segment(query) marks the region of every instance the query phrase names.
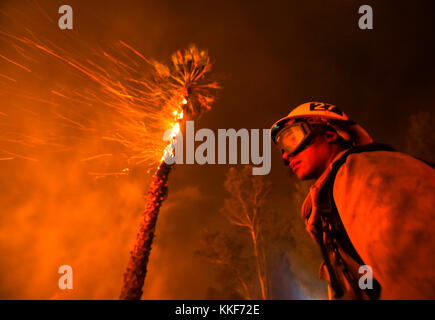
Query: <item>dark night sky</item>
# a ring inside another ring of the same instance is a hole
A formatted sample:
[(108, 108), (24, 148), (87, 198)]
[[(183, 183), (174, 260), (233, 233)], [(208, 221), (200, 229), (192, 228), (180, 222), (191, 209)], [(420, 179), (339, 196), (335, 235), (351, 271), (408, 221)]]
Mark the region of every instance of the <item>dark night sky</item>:
[[(84, 41), (101, 45), (120, 40), (132, 45), (148, 57), (164, 61), (175, 51), (192, 43), (207, 49), (215, 64), (215, 73), (222, 86), (215, 107), (196, 123), (196, 128), (269, 128), (274, 121), (288, 113), (294, 106), (309, 101), (321, 101), (335, 104), (369, 131), (377, 141), (391, 144), (400, 149), (405, 147), (404, 140), (409, 124), (409, 115), (421, 111), (433, 111), (435, 49), (433, 40), (435, 3), (431, 1), (312, 1), (164, 1), (160, 0), (88, 1), (71, 0), (66, 2), (74, 8), (74, 29)], [(186, 201), (181, 209), (169, 200), (158, 225), (157, 245), (161, 248), (150, 268), (164, 270), (167, 280), (159, 278), (150, 286), (166, 286), (158, 294), (147, 296), (153, 298), (204, 298), (204, 284), (209, 281), (206, 266), (199, 264), (197, 275), (190, 274), (193, 249), (203, 225), (218, 224), (221, 219), (218, 212), (225, 194), (223, 186), (224, 176), (229, 166), (193, 166), (179, 166), (171, 176), (169, 197), (188, 188), (201, 192)], [(278, 197), (286, 197), (292, 188), (286, 178), (287, 170), (281, 163), (278, 152), (273, 151), (271, 178)], [(360, 30), (358, 26), (358, 7), (370, 3), (374, 12), (374, 30)], [(47, 12), (52, 12), (57, 18), (57, 8), (66, 1), (36, 1)], [(0, 10), (10, 10), (14, 1), (1, 1)], [(39, 11), (29, 11), (28, 15), (33, 19), (41, 19)], [(1, 29), (8, 28), (7, 23), (0, 20)], [(170, 262), (171, 257), (178, 259), (177, 263)], [(24, 5), (18, 10), (29, 10)], [(188, 221), (189, 228), (181, 227)]]
[[(347, 112), (349, 116), (362, 124), (378, 141), (391, 144), (398, 148), (404, 148), (403, 140), (409, 123), (408, 115), (421, 110), (433, 111), (434, 71), (433, 13), (435, 8), (429, 1), (406, 2), (378, 1), (228, 1), (198, 2), (177, 2), (178, 6), (162, 5), (158, 11), (163, 23), (159, 25), (160, 35), (174, 40), (160, 46), (162, 51), (170, 52), (188, 42), (193, 42), (207, 49), (216, 62), (216, 72), (224, 75), (223, 88), (215, 108), (200, 121), (197, 125), (212, 128), (268, 128), (274, 121), (288, 113), (294, 106), (307, 101), (326, 101), (337, 105)], [(195, 183), (207, 194), (221, 195), (223, 188), (221, 182), (228, 166), (201, 166), (179, 168), (171, 181), (171, 188), (175, 189), (187, 179), (195, 177)], [(271, 176), (280, 196), (285, 197), (289, 189), (289, 182), (284, 177), (286, 170), (281, 164), (278, 152), (274, 152)], [(363, 31), (358, 28), (358, 7), (363, 4), (371, 4), (374, 11), (374, 30)], [(218, 196), (204, 207), (205, 211), (215, 211), (221, 204)]]

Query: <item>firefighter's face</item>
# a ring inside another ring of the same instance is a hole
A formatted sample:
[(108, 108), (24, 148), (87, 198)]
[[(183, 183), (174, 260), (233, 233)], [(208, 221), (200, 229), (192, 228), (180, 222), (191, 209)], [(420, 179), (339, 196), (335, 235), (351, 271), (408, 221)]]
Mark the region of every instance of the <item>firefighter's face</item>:
[(296, 154), (290, 155), (285, 152), (281, 153), (285, 162), (296, 175), (301, 180), (317, 179), (322, 174), (336, 154), (337, 154), (336, 145), (331, 143), (337, 139), (337, 133), (328, 131), (324, 135), (320, 135), (314, 138), (312, 142), (308, 147)]

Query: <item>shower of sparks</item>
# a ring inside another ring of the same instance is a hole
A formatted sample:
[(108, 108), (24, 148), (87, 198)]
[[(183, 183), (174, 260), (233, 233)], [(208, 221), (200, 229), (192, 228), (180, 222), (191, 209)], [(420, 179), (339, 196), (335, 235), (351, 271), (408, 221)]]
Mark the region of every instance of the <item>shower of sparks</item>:
[[(183, 53), (179, 51), (172, 56), (171, 64), (167, 65), (146, 58), (136, 49), (121, 40), (109, 49), (93, 48), (86, 53), (82, 50), (72, 51), (50, 41), (42, 39), (28, 30), (25, 36), (19, 36), (0, 30), (0, 40), (8, 44), (10, 49), (7, 53), (0, 52), (0, 63), (7, 66), (0, 75), (0, 94), (19, 98), (28, 102), (15, 111), (15, 116), (27, 118), (42, 128), (51, 128), (34, 132), (20, 132), (12, 128), (6, 112), (0, 112), (0, 122), (4, 123), (0, 133), (1, 147), (10, 151), (4, 156), (29, 152), (18, 157), (37, 160), (37, 150), (49, 150), (53, 152), (61, 152), (70, 150), (73, 143), (92, 138), (106, 141), (107, 151), (96, 154), (84, 154), (82, 161), (88, 163), (112, 156), (111, 144), (121, 144), (125, 149), (124, 154), (125, 166), (113, 172), (106, 173), (95, 170), (89, 173), (100, 177), (117, 174), (124, 175), (128, 173), (127, 167), (142, 165), (152, 168), (170, 153), (183, 117), (195, 118), (204, 110), (209, 110), (214, 98), (208, 91), (219, 87), (216, 82), (202, 82), (203, 75), (210, 71), (211, 65), (206, 51), (200, 51), (194, 45)], [(38, 94), (21, 89), (20, 84), (43, 83), (47, 81), (41, 73), (41, 68), (48, 63), (57, 66), (68, 83), (57, 82), (53, 84), (51, 89)], [(173, 128), (172, 141), (168, 144), (162, 139), (164, 131)], [(14, 151), (18, 145), (22, 146), (18, 151)], [(45, 107), (32, 108), (36, 105)]]

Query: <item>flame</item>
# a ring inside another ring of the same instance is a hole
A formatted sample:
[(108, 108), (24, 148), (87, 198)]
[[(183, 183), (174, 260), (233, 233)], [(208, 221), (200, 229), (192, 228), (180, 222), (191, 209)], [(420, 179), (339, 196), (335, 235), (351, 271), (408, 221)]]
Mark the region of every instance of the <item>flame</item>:
[(174, 110), (172, 113), (174, 117), (173, 119), (174, 123), (172, 123), (171, 130), (169, 137), (169, 142), (167, 146), (165, 147), (161, 161), (165, 161), (165, 159), (172, 158), (175, 156), (175, 152), (174, 147), (177, 142), (177, 137), (180, 132), (180, 123), (183, 119), (184, 113), (181, 104), (183, 105), (187, 104), (187, 100), (184, 98), (180, 105), (179, 104), (178, 109)]

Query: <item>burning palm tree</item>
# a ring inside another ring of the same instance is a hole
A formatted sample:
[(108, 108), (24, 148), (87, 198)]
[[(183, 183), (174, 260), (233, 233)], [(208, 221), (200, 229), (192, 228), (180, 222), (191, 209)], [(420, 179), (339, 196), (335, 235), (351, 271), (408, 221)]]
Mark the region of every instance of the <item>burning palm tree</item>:
[(196, 118), (205, 111), (209, 110), (214, 99), (208, 90), (218, 88), (217, 82), (208, 83), (204, 82), (204, 78), (211, 68), (210, 59), (205, 51), (199, 51), (194, 45), (184, 52), (178, 51), (172, 56), (172, 66), (170, 67), (154, 62), (157, 77), (155, 85), (162, 88), (157, 92), (162, 92), (165, 96), (168, 106), (173, 108), (172, 113), (174, 117), (173, 127), (170, 136), (170, 142), (163, 152), (161, 161), (151, 181), (146, 200), (146, 206), (133, 251), (124, 276), (124, 282), (121, 293), (120, 298), (127, 300), (140, 299), (143, 293), (142, 289), (147, 271), (147, 266), (154, 236), (155, 229), (160, 207), (167, 194), (168, 177), (172, 167), (169, 160), (173, 160), (175, 156), (174, 147), (180, 128), (187, 118), (192, 119)]

